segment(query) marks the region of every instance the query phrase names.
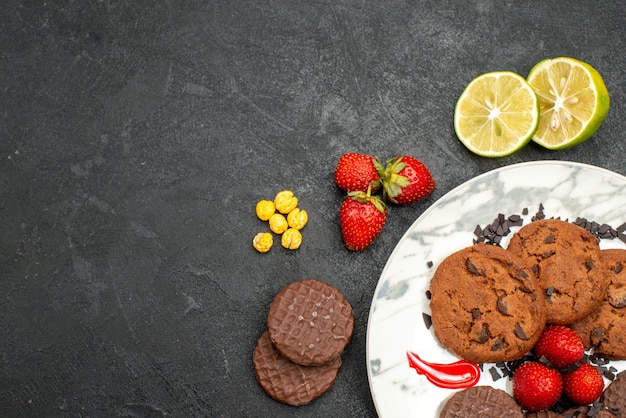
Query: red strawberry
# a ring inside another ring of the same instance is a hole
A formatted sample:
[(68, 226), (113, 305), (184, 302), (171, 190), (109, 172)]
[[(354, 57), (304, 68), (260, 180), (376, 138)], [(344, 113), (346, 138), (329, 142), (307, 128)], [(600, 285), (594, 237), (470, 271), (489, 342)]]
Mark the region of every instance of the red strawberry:
[(387, 215), (387, 209), (382, 200), (375, 196), (371, 196), (369, 191), (366, 192), (350, 192), (341, 206), (339, 215), (342, 233), (345, 245), (349, 250), (356, 251), (360, 251), (370, 246), (374, 240), (380, 233), (385, 223)]
[(530, 361), (521, 365), (515, 372), (513, 378), (513, 395), (515, 399), (521, 406), (529, 411), (534, 412), (546, 409), (554, 405), (562, 395), (563, 387), (563, 381), (560, 373), (555, 369), (549, 367), (539, 362)]
[(564, 387), (564, 391), (568, 398), (573, 402), (580, 405), (586, 405), (594, 402), (599, 398), (603, 391), (604, 387), (604, 379), (598, 370), (593, 366), (587, 363), (584, 363), (574, 371), (563, 375)]
[(369, 155), (357, 153), (347, 153), (340, 157), (337, 164), (334, 175), (335, 181), (338, 187), (348, 192), (355, 191), (361, 191), (366, 192), (370, 186), (373, 192), (380, 187), (380, 176), (378, 170), (382, 170), (380, 163), (376, 158)]
[(557, 368), (564, 368), (579, 361), (583, 357), (585, 348), (581, 337), (573, 329), (560, 325), (552, 325), (545, 328), (533, 349), (534, 353), (539, 357), (544, 357)]
[(427, 196), (435, 189), (436, 185), (434, 178), (426, 166), (419, 160), (411, 156), (403, 156), (387, 161), (382, 177), (382, 181), (384, 189), (385, 198), (392, 203), (400, 205), (406, 205), (417, 201)]

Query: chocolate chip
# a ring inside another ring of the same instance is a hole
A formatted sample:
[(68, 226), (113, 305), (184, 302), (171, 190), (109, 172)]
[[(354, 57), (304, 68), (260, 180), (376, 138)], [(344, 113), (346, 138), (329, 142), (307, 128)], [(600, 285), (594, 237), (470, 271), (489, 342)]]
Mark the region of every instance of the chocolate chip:
[(523, 208), (522, 213), (522, 215), (528, 215), (529, 211), (528, 212), (528, 208)]
[(555, 289), (553, 288), (555, 287), (551, 286), (546, 289), (546, 295), (549, 297), (553, 294)]
[(472, 315), (474, 319), (478, 319), (482, 317), (482, 313), (478, 308), (474, 308), (473, 310), (472, 308)]
[(530, 268), (534, 275), (537, 277), (539, 276), (539, 265), (537, 264), (533, 264)]
[(616, 263), (613, 269), (613, 270), (615, 274), (619, 274), (623, 269), (623, 268), (622, 264), (618, 262), (619, 263)]
[(593, 259), (588, 259), (587, 261), (586, 259), (585, 265), (588, 271), (592, 270), (594, 268), (596, 261)]
[(603, 328), (597, 327), (592, 330), (591, 335), (593, 341), (599, 341), (603, 339), (604, 339), (604, 332)]
[(522, 278), (524, 279), (528, 279), (529, 277), (525, 270), (521, 269), (520, 268), (517, 272), (517, 276)]
[(495, 366), (493, 366), (489, 369), (489, 373), (491, 374), (492, 379), (494, 382), (498, 380), (503, 377)]
[(518, 338), (522, 340), (527, 341), (529, 338), (519, 323), (516, 323), (514, 331), (514, 333)]
[(502, 337), (498, 337), (492, 346), (491, 349), (491, 351), (499, 351), (503, 349), (504, 347), (504, 341)]
[(430, 291), (431, 290), (426, 290), (425, 294), (428, 300), (431, 300), (432, 294)]
[(610, 287), (607, 295), (607, 299), (610, 305), (616, 308), (621, 308), (626, 307), (626, 288), (622, 287), (619, 288), (615, 287)]
[(467, 270), (470, 274), (477, 275), (481, 275), (478, 269), (472, 262), (469, 258), (466, 261), (466, 266)]
[(426, 265), (427, 265), (428, 268), (432, 268), (433, 264), (433, 263), (432, 261), (428, 261)]
[(422, 313), (424, 323), (427, 329), (430, 329), (432, 325), (432, 319), (430, 315), (425, 313)]
[(544, 239), (544, 243), (547, 244), (551, 244), (555, 242), (555, 240), (553, 236), (551, 235), (549, 235)]
[(502, 314), (508, 316), (508, 307), (506, 303), (505, 299), (507, 295), (502, 295), (498, 297), (497, 304), (497, 310)]
[(484, 343), (488, 341), (490, 337), (490, 333), (488, 324), (484, 323), (483, 322), (481, 329), (478, 333), (477, 335), (477, 339), (479, 343)]

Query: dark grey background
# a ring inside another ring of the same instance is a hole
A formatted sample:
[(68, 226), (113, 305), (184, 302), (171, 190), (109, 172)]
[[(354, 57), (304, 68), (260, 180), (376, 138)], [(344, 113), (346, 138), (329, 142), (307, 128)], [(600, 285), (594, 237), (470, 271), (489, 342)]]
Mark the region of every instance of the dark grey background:
[[(0, 133), (0, 416), (178, 417), (375, 417), (366, 371), (366, 329), (371, 298), (384, 264), (406, 229), (433, 202), (464, 181), (495, 168), (524, 161), (558, 159), (590, 163), (626, 175), (624, 89), (626, 54), (626, 4), (622, 0), (604, 1), (345, 1), (244, 1), (240, 0), (144, 1), (5, 1), (0, 11), (0, 86), (2, 106)], [(532, 144), (509, 158), (490, 160), (470, 154), (453, 132), (453, 105), (467, 83), (482, 72), (509, 69), (525, 76), (536, 61), (562, 55), (575, 57), (593, 64), (603, 76), (613, 101), (610, 113), (595, 137), (571, 150), (551, 152)], [(267, 397), (255, 380), (251, 356), (273, 296), (287, 283), (314, 276), (340, 287), (353, 306), (356, 318), (354, 337), (343, 355), (344, 363), (334, 387), (320, 399), (300, 408), (283, 405)], [(411, 153), (429, 165), (439, 187), (430, 197), (409, 207), (392, 208), (381, 237), (364, 253), (349, 253), (342, 244), (337, 214), (343, 196), (333, 183), (333, 169), (340, 154), (354, 150), (385, 158)], [(250, 239), (266, 226), (254, 216), (255, 203), (284, 189), (293, 189), (310, 218), (300, 250), (290, 252), (277, 245), (268, 254), (256, 253)]]

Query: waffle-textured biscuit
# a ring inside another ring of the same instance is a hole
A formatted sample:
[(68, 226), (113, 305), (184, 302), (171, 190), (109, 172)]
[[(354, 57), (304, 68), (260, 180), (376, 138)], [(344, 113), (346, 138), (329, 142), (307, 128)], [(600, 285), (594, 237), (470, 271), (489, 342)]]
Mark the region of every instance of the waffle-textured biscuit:
[(543, 411), (534, 412), (526, 414), (526, 418), (557, 418), (562, 417), (562, 415), (558, 413), (551, 411), (547, 410), (543, 410)]
[(607, 249), (601, 251), (601, 260), (610, 278), (610, 282), (604, 302), (599, 307), (584, 318), (570, 325), (582, 338), (587, 348), (595, 347), (594, 354), (607, 359), (618, 360), (626, 360), (626, 249)]
[(330, 284), (313, 279), (309, 279), (291, 283), (283, 288), (275, 297), (270, 306), (267, 320), (269, 336), (275, 347), (292, 362), (306, 366), (317, 366), (336, 359), (343, 351), (352, 336), (354, 325), (354, 315), (351, 307), (344, 294)]
[(600, 399), (605, 409), (611, 412), (618, 417), (626, 417), (626, 377), (623, 377), (616, 379), (609, 384), (604, 391)]
[(604, 299), (609, 281), (601, 265), (599, 239), (583, 228), (566, 221), (554, 219), (545, 219), (532, 222), (523, 227), (513, 235), (507, 248), (511, 252), (524, 260), (533, 272), (544, 291), (547, 313), (547, 323), (568, 325), (586, 316), (599, 306)]
[(541, 289), (522, 260), (499, 246), (483, 244), (476, 244), (451, 254), (440, 263), (431, 280), (430, 288), (431, 298), (430, 303), (432, 322), (435, 335), (441, 344), (461, 358), (478, 363), (507, 361), (517, 359), (529, 352), (543, 331), (546, 321), (546, 311)]
[(322, 395), (332, 386), (336, 379), (341, 363), (340, 357), (323, 365), (315, 367), (302, 366), (292, 362), (278, 352), (271, 342), (267, 331), (265, 331), (258, 340), (253, 356), (254, 369), (258, 382), (268, 395), (278, 401), (295, 406), (306, 404)]
[[(616, 415), (612, 414), (612, 413), (605, 409), (600, 409), (592, 412), (590, 406), (584, 405), (570, 408), (565, 411), (561, 414), (556, 416), (567, 418), (587, 418), (591, 416), (594, 418), (616, 418)], [(529, 418), (529, 415), (526, 416)]]
[(440, 414), (440, 418), (500, 418), (504, 417), (509, 418), (524, 418), (524, 413), (522, 409), (510, 395), (502, 390), (487, 386), (475, 386), (457, 392), (448, 399), (443, 408)]

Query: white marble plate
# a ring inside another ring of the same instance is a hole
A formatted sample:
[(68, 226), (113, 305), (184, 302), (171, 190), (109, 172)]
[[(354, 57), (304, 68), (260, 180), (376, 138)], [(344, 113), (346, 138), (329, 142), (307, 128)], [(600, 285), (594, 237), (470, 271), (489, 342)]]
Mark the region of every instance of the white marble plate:
[[(411, 350), (428, 362), (449, 363), (459, 360), (438, 344), (431, 330), (425, 328), (422, 313), (430, 314), (429, 304), (425, 295), (431, 277), (439, 262), (454, 251), (473, 244), (475, 226), (490, 224), (500, 212), (506, 215), (521, 214), (525, 207), (530, 213), (523, 217), (525, 226), (543, 203), (545, 216), (573, 220), (579, 216), (616, 228), (626, 222), (626, 177), (599, 167), (564, 161), (539, 161), (508, 166), (481, 175), (452, 190), (436, 202), (419, 217), (400, 240), (389, 259), (382, 273), (373, 298), (369, 316), (367, 336), (367, 366), (370, 388), (378, 414), (381, 418), (400, 417), (438, 418), (442, 405), (455, 391), (436, 387), (408, 366), (406, 351)], [(510, 379), (503, 378), (494, 382), (487, 370), (491, 365), (486, 365), (478, 385), (491, 385), (511, 392)], [(601, 248), (626, 248), (622, 240), (602, 240)], [(612, 362), (620, 371), (626, 369), (626, 361)], [(506, 247), (509, 238), (502, 240), (502, 246)], [(426, 264), (430, 261), (434, 262), (431, 268)]]

